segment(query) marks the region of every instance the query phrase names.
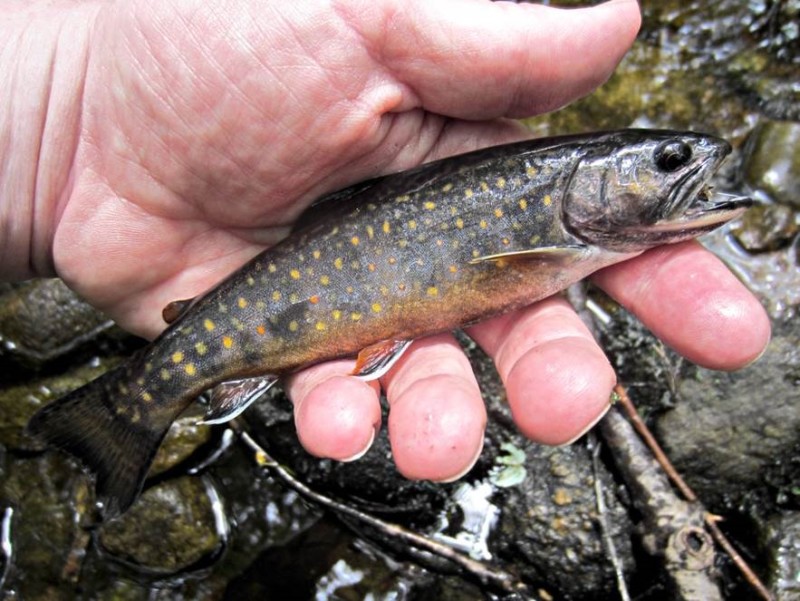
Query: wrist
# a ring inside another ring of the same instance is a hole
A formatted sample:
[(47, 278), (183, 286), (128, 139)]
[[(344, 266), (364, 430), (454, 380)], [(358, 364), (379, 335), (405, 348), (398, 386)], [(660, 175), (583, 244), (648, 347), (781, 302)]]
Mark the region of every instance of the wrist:
[(7, 84), (0, 89), (0, 279), (20, 279), (53, 274), (52, 243), (59, 207), (69, 193), (73, 160), (81, 131), (82, 96), (89, 53), (91, 30), (101, 4), (91, 2), (1, 2), (4, 17), (0, 26), (0, 74)]

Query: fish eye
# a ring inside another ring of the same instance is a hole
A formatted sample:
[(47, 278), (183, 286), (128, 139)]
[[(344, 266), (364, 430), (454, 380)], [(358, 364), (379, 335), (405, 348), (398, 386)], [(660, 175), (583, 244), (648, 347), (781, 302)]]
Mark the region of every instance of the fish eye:
[(659, 169), (664, 172), (674, 172), (687, 164), (692, 156), (692, 150), (690, 146), (683, 141), (675, 140), (671, 140), (661, 144), (655, 149), (653, 157), (656, 164)]

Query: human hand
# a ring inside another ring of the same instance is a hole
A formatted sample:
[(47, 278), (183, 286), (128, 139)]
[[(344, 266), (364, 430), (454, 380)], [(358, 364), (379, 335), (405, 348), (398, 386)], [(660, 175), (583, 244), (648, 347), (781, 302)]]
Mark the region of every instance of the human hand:
[[(43, 274), (51, 259), (53, 269), (88, 300), (137, 333), (154, 337), (164, 326), (160, 310), (170, 301), (197, 295), (286, 234), (297, 215), (319, 195), (363, 179), (455, 153), (523, 137), (524, 130), (505, 119), (553, 109), (591, 90), (608, 76), (634, 38), (640, 19), (634, 1), (615, 2), (590, 9), (562, 11), (541, 6), (454, 0), (433, 3), (374, 1), (263, 3), (146, 2), (133, 0), (98, 6), (87, 41), (74, 150), (68, 165), (63, 195), (39, 206), (35, 227), (40, 228), (30, 261)], [(610, 365), (573, 312), (561, 300), (551, 299), (470, 328), (469, 333), (493, 356), (503, 379), (516, 422), (526, 435), (546, 443), (564, 443), (581, 433), (604, 412), (615, 377)], [(596, 276), (596, 282), (631, 308), (674, 347), (699, 363), (729, 370), (752, 360), (766, 344), (770, 328), (759, 305), (718, 261), (691, 243), (654, 251)], [(408, 478), (453, 479), (470, 467), (481, 450), (486, 414), (473, 373), (452, 336), (440, 335), (419, 341), (381, 382), (391, 407), (389, 430), (396, 464)], [(337, 361), (308, 369), (288, 379), (287, 391), (295, 404), (297, 431), (308, 451), (320, 456), (347, 460), (366, 450), (380, 421), (377, 385), (347, 377), (353, 361)], [(53, 171), (44, 152), (37, 171)]]

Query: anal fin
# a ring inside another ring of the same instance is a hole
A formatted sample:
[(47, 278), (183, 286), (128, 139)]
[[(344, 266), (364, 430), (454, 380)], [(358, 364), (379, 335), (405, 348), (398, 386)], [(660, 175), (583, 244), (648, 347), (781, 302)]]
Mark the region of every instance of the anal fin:
[(239, 415), (278, 381), (278, 377), (270, 375), (224, 382), (214, 387), (211, 392), (211, 398), (209, 404), (209, 409), (205, 417), (200, 423), (205, 424), (219, 424), (227, 422)]
[(413, 340), (385, 340), (369, 346), (361, 350), (359, 354), (354, 368), (350, 375), (358, 377), (366, 381), (374, 380), (383, 376), (395, 363), (411, 344)]

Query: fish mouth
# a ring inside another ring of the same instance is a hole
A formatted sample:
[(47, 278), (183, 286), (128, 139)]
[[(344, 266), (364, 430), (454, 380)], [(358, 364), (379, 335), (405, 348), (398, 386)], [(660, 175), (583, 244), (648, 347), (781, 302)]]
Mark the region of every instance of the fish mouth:
[(753, 200), (746, 196), (732, 196), (721, 194), (711, 197), (711, 189), (703, 186), (693, 202), (679, 217), (659, 222), (650, 226), (651, 231), (698, 233), (712, 230), (719, 226), (740, 216), (753, 205)]

